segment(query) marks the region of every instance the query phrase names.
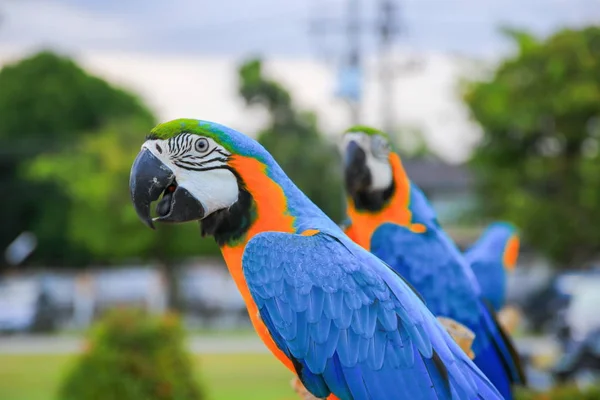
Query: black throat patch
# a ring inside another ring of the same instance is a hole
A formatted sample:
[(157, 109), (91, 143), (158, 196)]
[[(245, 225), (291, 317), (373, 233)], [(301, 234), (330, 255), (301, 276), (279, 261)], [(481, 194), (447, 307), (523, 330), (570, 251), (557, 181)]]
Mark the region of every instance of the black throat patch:
[(352, 193), (351, 197), (354, 203), (355, 208), (360, 211), (365, 211), (376, 212), (382, 210), (384, 206), (388, 203), (395, 191), (395, 184), (393, 180), (389, 187), (383, 190), (373, 191), (362, 190)]
[(200, 221), (201, 233), (202, 236), (210, 235), (214, 237), (218, 245), (221, 247), (225, 245), (231, 245), (242, 238), (247, 232), (256, 218), (255, 203), (253, 197), (244, 187), (243, 183), (238, 178), (238, 184), (240, 188), (237, 201), (229, 208), (216, 211)]

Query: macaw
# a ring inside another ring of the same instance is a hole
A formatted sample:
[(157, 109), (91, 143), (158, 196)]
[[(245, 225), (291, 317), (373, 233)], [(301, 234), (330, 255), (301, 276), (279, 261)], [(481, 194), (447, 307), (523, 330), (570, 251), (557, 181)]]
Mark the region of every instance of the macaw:
[(349, 129), (343, 136), (342, 147), (344, 154), (344, 176), (347, 195), (347, 212), (349, 220), (346, 224), (346, 232), (355, 242), (376, 255), (407, 280), (423, 297), (427, 305), (434, 315), (450, 318), (466, 326), (476, 335), (473, 343), (474, 361), (506, 399), (512, 399), (511, 383), (523, 384), (525, 380), (517, 355), (510, 340), (498, 323), (493, 310), (482, 296), (478, 283), (468, 263), (455, 245), (439, 225), (434, 211), (421, 191), (408, 177), (397, 153), (391, 150), (390, 141), (385, 133), (369, 127), (358, 126)]
[(483, 296), (491, 303), (497, 313), (505, 306), (507, 274), (513, 271), (516, 265), (519, 253), (520, 239), (515, 225), (504, 222), (496, 222), (489, 225), (479, 239), (464, 254), (467, 261), (471, 266), (481, 288)]
[[(230, 272), (246, 304), (253, 325), (259, 336), (274, 355), (295, 374), (315, 397), (346, 400), (447, 399), (502, 399), (497, 390), (456, 344), (407, 283), (380, 260), (354, 243), (314, 204), (296, 187), (266, 150), (254, 140), (232, 129), (212, 122), (190, 119), (179, 119), (158, 125), (147, 137), (133, 164), (130, 177), (130, 191), (134, 207), (140, 219), (150, 227), (154, 227), (154, 221), (169, 223), (200, 221), (202, 235), (212, 235), (220, 248)], [(157, 217), (151, 218), (150, 206), (155, 200)]]

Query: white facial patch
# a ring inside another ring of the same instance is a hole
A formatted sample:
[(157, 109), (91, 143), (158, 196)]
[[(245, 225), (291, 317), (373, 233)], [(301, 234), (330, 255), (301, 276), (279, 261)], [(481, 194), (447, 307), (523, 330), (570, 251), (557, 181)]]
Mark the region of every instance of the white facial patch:
[(173, 172), (178, 186), (184, 188), (202, 204), (205, 213), (205, 217), (216, 211), (230, 207), (238, 200), (239, 189), (236, 176), (228, 169), (222, 167), (226, 165), (230, 152), (210, 138), (189, 134), (182, 134), (176, 137), (166, 140), (148, 140), (141, 146), (148, 150)]
[(393, 176), (392, 169), (389, 161), (367, 156), (367, 166), (371, 173), (371, 190), (384, 190), (388, 188), (392, 184)]
[(360, 132), (351, 132), (344, 135), (343, 140), (343, 152), (347, 147), (348, 143), (352, 141), (356, 142), (366, 155), (366, 163), (371, 175), (371, 180), (370, 189), (374, 191), (377, 190), (385, 190), (392, 184), (393, 178), (392, 168), (388, 159), (389, 149), (386, 149), (387, 141), (383, 138), (378, 136), (370, 135)]
[(200, 201), (204, 208), (205, 216), (219, 210), (228, 208), (234, 204), (238, 199), (239, 190), (237, 180), (235, 176), (230, 170), (221, 168), (204, 171), (200, 171), (182, 170), (176, 174), (178, 185), (184, 188)]

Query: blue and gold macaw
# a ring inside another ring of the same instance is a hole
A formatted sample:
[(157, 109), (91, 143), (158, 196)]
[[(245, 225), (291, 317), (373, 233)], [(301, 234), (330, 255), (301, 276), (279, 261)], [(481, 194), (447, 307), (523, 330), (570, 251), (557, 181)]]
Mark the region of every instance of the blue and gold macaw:
[(512, 399), (511, 383), (525, 383), (519, 361), (511, 342), (497, 322), (493, 309), (483, 297), (473, 272), (464, 257), (439, 225), (434, 211), (423, 194), (407, 177), (398, 155), (390, 149), (389, 139), (383, 132), (367, 127), (358, 126), (350, 129), (344, 134), (343, 141), (345, 169), (345, 184), (348, 196), (347, 212), (350, 221), (345, 231), (354, 241), (380, 258), (417, 289), (424, 298), (427, 305), (434, 315), (450, 318), (468, 327), (475, 335), (473, 349), (476, 365), (483, 371), (506, 399)]
[(507, 280), (507, 274), (514, 270), (518, 259), (520, 243), (519, 235), (515, 226), (506, 222), (496, 222), (489, 225), (479, 239), (464, 254), (466, 259), (470, 264), (480, 286), (483, 295), (492, 305), (497, 313), (504, 307), (505, 303)]
[[(406, 282), (380, 260), (354, 243), (292, 183), (268, 152), (254, 140), (234, 130), (214, 123), (189, 119), (181, 119), (158, 125), (147, 138), (132, 167), (130, 185), (132, 200), (139, 217), (152, 228), (154, 221), (177, 223), (200, 220), (202, 235), (213, 235), (220, 248), (230, 272), (246, 303), (251, 320), (259, 336), (278, 359), (299, 377), (303, 384), (315, 397), (348, 400), (502, 399), (496, 389), (458, 346)], [(150, 206), (156, 200), (156, 218), (151, 218)]]

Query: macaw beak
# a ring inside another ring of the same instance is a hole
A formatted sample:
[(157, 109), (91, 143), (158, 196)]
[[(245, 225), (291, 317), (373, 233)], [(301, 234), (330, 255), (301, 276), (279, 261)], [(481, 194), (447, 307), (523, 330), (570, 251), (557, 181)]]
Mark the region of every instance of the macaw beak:
[[(154, 229), (153, 221), (170, 222), (184, 222), (201, 219), (204, 215), (204, 209), (201, 203), (190, 194), (185, 188), (178, 186), (173, 172), (147, 149), (142, 149), (133, 163), (130, 176), (130, 193), (134, 207), (140, 219), (149, 227)], [(160, 198), (161, 194), (163, 195), (156, 208), (158, 216), (154, 220), (151, 216), (150, 207), (152, 203)]]
[(366, 163), (366, 153), (356, 141), (350, 141), (346, 147), (344, 155), (344, 172), (346, 187), (349, 192), (355, 192), (366, 189), (370, 185), (371, 177), (369, 169)]

